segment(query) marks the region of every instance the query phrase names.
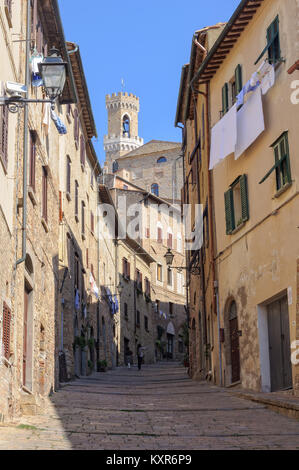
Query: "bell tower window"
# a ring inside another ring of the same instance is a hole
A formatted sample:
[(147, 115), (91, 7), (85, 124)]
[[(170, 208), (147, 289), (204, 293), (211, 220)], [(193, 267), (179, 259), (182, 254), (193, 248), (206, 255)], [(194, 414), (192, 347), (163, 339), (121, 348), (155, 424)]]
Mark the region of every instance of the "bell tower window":
[(130, 139), (130, 119), (126, 114), (123, 118), (123, 136), (125, 137), (129, 137)]

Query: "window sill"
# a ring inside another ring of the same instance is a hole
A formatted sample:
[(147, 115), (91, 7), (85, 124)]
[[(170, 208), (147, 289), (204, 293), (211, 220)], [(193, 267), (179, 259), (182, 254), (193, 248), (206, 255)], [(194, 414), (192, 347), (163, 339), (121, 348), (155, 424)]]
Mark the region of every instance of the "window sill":
[(238, 232), (245, 226), (246, 222), (243, 222), (237, 226), (231, 233), (231, 235), (233, 235)]
[(281, 195), (282, 194), (286, 191), (292, 186), (292, 182), (288, 182), (290, 183), (286, 183), (283, 187), (278, 190), (274, 196), (273, 200), (274, 199), (279, 198)]
[(44, 217), (42, 217), (41, 222), (47, 234), (49, 232), (49, 228), (47, 222)]
[(69, 202), (71, 201), (71, 194), (68, 192), (66, 192), (66, 197)]
[(37, 205), (37, 202), (34, 190), (30, 185), (28, 188), (28, 195), (34, 207), (35, 206)]

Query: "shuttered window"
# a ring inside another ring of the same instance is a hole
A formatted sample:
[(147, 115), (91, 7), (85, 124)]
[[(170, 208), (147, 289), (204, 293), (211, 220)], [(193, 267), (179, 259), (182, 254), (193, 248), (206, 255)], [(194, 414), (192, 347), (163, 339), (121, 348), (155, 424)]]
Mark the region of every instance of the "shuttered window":
[(68, 194), (72, 193), (71, 192), (71, 160), (69, 156), (67, 156), (67, 172), (66, 189)]
[(78, 218), (79, 214), (79, 185), (77, 181), (75, 181), (75, 217)]
[(267, 29), (267, 45), (259, 56), (255, 63), (255, 65), (261, 60), (264, 55), (268, 52), (268, 59), (269, 63), (274, 64), (281, 60), (280, 40), (279, 31), (279, 18), (278, 15), (275, 19)]
[(48, 214), (47, 210), (48, 204), (47, 197), (48, 199), (48, 175), (46, 167), (42, 167), (42, 216), (47, 223), (48, 218)]
[(81, 135), (80, 142), (80, 162), (82, 166), (85, 166), (85, 151), (86, 153), (85, 144), (85, 140), (83, 135)]
[(123, 258), (123, 277), (128, 280), (130, 279), (130, 264), (126, 258)]
[(173, 235), (172, 233), (168, 233), (167, 242), (167, 247), (172, 249), (173, 245)]
[(242, 72), (242, 67), (239, 63), (235, 70), (235, 80), (236, 96), (240, 93), (243, 87)]
[(78, 148), (79, 142), (79, 124), (78, 111), (76, 108), (74, 111), (74, 139), (77, 146)]
[(274, 158), (275, 162), (274, 165), (268, 172), (260, 182), (261, 185), (275, 170), (276, 176), (276, 188), (278, 192), (281, 189), (286, 185), (290, 184), (292, 181), (290, 163), (289, 147), (288, 138), (288, 132), (284, 132), (272, 145), (274, 153)]
[(35, 193), (36, 186), (35, 183), (36, 163), (36, 142), (37, 138), (36, 133), (35, 131), (30, 131), (30, 147), (29, 168), (29, 184)]
[(158, 227), (157, 232), (157, 239), (158, 243), (161, 243), (162, 245), (163, 239), (162, 228)]
[(8, 361), (10, 357), (10, 338), (11, 318), (11, 312), (5, 302), (3, 304), (3, 329), (2, 327), (3, 333), (3, 338), (2, 336), (3, 342), (4, 356)]
[(228, 92), (229, 88), (228, 87), (228, 83), (225, 83), (222, 89), (222, 115), (224, 115), (229, 109), (229, 97)]
[(81, 225), (82, 223), (81, 228), (81, 232), (84, 236), (85, 232), (85, 205), (84, 201), (81, 201)]
[(225, 202), (226, 233), (230, 234), (237, 228), (242, 224), (249, 220), (249, 207), (248, 194), (247, 175), (242, 175), (236, 179), (224, 196)]
[[(8, 161), (8, 118), (9, 114), (8, 107), (6, 106), (1, 106), (0, 109), (0, 158), (5, 170), (6, 171), (7, 171)], [(4, 92), (3, 87), (1, 87), (2, 93), (1, 91), (2, 96), (5, 96)]]

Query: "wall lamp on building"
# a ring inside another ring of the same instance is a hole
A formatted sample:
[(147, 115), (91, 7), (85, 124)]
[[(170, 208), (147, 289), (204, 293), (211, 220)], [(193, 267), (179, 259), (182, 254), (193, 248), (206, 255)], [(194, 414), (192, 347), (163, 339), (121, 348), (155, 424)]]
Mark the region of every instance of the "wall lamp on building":
[(44, 61), (39, 64), (39, 71), (42, 79), (45, 92), (48, 98), (47, 100), (40, 99), (29, 99), (24, 97), (28, 92), (27, 87), (24, 85), (12, 82), (6, 82), (6, 91), (9, 96), (4, 96), (0, 97), (0, 105), (7, 106), (10, 112), (14, 113), (18, 112), (19, 108), (23, 108), (28, 103), (51, 103), (54, 110), (55, 105), (55, 100), (62, 94), (66, 80), (67, 67), (67, 63), (64, 62), (57, 49), (53, 48), (50, 51), (50, 55), (44, 59)]
[(198, 277), (201, 273), (200, 267), (195, 265), (191, 265), (186, 267), (180, 266), (172, 266), (174, 260), (174, 256), (175, 257), (170, 248), (169, 247), (165, 255), (164, 256), (166, 260), (166, 263), (169, 269), (177, 269), (178, 271), (182, 270), (186, 270), (188, 272), (193, 275), (198, 275)]

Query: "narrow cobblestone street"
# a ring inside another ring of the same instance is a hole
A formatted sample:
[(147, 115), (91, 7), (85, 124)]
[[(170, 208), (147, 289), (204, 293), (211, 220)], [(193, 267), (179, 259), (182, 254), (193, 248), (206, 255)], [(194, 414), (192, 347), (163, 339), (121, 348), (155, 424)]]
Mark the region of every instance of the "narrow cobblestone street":
[(122, 368), (75, 381), (67, 385), (49, 399), (44, 415), (25, 417), (15, 426), (0, 426), (0, 449), (51, 449), (160, 450), (239, 449), (299, 449), (299, 422), (274, 413), (263, 406), (234, 397), (229, 392), (206, 384), (191, 381), (182, 367), (177, 364), (159, 364), (152, 366), (145, 366), (140, 373), (136, 367), (129, 370)]

